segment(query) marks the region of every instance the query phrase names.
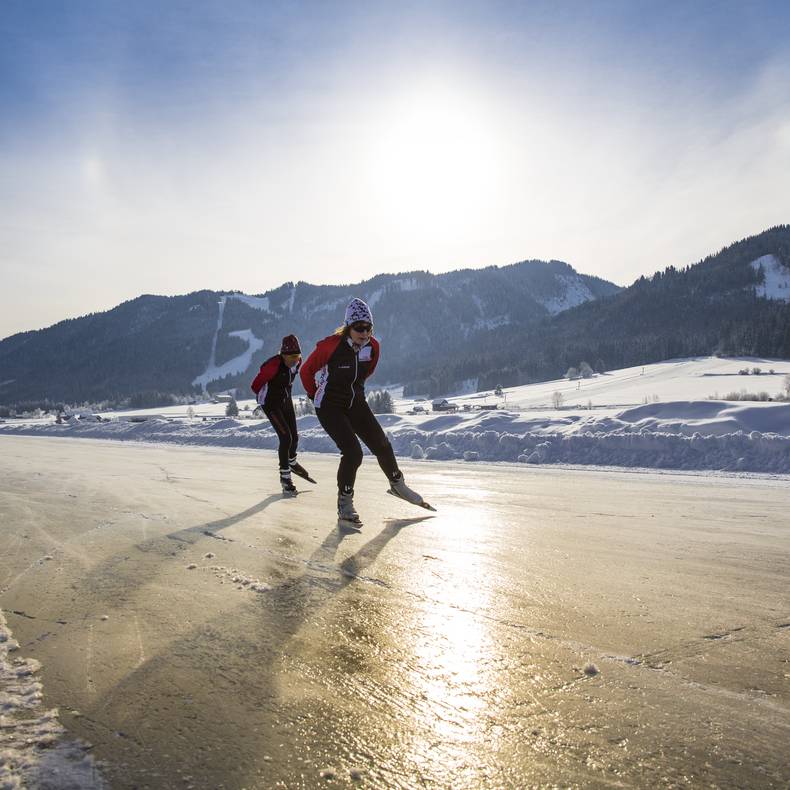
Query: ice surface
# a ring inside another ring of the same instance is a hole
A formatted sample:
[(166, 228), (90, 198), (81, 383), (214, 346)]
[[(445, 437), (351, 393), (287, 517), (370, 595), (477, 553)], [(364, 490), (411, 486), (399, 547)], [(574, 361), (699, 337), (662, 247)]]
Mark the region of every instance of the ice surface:
[[(787, 598), (787, 482), (763, 477), (659, 474), (509, 465), (403, 461), (408, 483), (439, 508), (430, 515), (384, 493), (387, 482), (373, 459), (365, 459), (357, 479), (355, 500), (366, 525), (356, 534), (337, 531), (335, 512), (336, 454), (303, 459), (320, 485), (289, 501), (278, 494), (276, 456), (219, 447), (61, 440), (54, 437), (3, 436), (0, 440), (0, 600), (16, 633), (4, 627), (0, 646), (18, 638), (24, 648), (7, 653), (4, 692), (34, 706), (0, 727), (37, 763), (14, 769), (13, 781), (25, 787), (48, 786), (29, 779), (51, 759), (63, 761), (64, 737), (39, 694), (56, 702), (70, 731), (89, 740), (113, 788), (237, 788), (342, 786), (490, 788), (513, 787), (783, 787), (788, 774)], [(551, 454), (574, 436), (544, 437), (531, 452)], [(481, 447), (494, 451), (510, 434), (481, 430)], [(598, 440), (656, 443), (655, 435), (636, 433)], [(692, 445), (709, 439), (681, 437)]]

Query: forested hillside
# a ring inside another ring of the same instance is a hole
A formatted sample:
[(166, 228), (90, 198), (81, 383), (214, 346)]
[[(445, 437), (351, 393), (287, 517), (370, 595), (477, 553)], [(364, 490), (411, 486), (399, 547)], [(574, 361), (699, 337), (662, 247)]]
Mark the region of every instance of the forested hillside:
[(700, 355), (749, 355), (790, 358), (790, 304), (785, 301), (757, 297), (756, 290), (763, 273), (750, 264), (766, 255), (774, 255), (790, 273), (790, 226), (783, 225), (736, 243), (694, 265), (678, 268), (671, 266), (649, 278), (641, 277), (630, 287), (608, 297), (586, 303), (547, 320), (523, 328), (514, 326), (504, 331), (481, 333), (462, 352), (435, 367), (423, 366), (408, 383), (410, 392), (447, 393), (472, 376), (479, 376), (478, 387), (483, 390), (498, 385), (508, 386), (559, 377), (584, 360), (597, 369), (614, 369), (678, 357)]

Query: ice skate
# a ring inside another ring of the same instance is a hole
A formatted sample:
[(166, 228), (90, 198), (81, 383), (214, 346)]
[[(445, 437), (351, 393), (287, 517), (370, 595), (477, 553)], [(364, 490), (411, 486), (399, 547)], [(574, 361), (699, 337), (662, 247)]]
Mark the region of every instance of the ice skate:
[(435, 511), (435, 508), (425, 502), (421, 495), (411, 489), (405, 484), (405, 479), (401, 473), (398, 478), (390, 480), (390, 487), (388, 491), (391, 495), (395, 496), (408, 502), (428, 510)]
[(353, 491), (348, 492), (340, 492), (338, 495), (338, 526), (344, 527), (357, 528), (361, 527), (362, 523), (360, 518), (354, 507), (353, 500)]
[(292, 473), (316, 485), (316, 482), (300, 464), (294, 460), (289, 462), (290, 470)]
[(280, 477), (280, 481), (283, 493), (286, 496), (296, 496), (298, 492), (290, 477), (290, 472), (284, 474), (281, 470)]

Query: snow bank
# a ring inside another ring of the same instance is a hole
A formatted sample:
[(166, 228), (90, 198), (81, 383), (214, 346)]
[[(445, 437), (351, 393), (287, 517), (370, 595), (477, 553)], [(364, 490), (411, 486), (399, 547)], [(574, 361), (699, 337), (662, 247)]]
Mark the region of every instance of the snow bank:
[[(731, 403), (719, 401), (680, 401), (671, 403), (654, 403), (597, 416), (590, 412), (567, 414), (560, 412), (538, 415), (504, 411), (414, 416), (382, 415), (381, 420), (399, 457), (491, 462), (502, 461), (542, 464), (552, 463), (692, 470), (729, 470), (790, 474), (790, 403)], [(38, 435), (270, 449), (277, 449), (279, 439), (267, 421), (242, 421), (229, 418), (215, 421), (155, 420), (135, 424), (123, 420), (95, 423), (78, 422), (60, 425), (51, 422), (1, 425), (0, 435)], [(337, 453), (334, 442), (327, 436), (314, 416), (299, 417), (300, 450)]]
[(704, 401), (650, 404), (626, 410), (610, 421), (609, 425), (617, 425), (623, 430), (645, 430), (692, 435), (696, 433), (721, 436), (739, 431), (751, 432), (755, 431), (775, 433), (790, 437), (790, 406), (786, 404), (771, 404), (766, 407), (761, 404), (747, 403), (736, 405), (720, 401)]
[(55, 787), (67, 790), (103, 788), (104, 784), (88, 751), (89, 747), (80, 743), (63, 739), (65, 731), (59, 722), (57, 709), (42, 710), (42, 685), (36, 677), (41, 665), (34, 659), (25, 659), (16, 655), (19, 648), (0, 609), (0, 786), (5, 790), (28, 787)]

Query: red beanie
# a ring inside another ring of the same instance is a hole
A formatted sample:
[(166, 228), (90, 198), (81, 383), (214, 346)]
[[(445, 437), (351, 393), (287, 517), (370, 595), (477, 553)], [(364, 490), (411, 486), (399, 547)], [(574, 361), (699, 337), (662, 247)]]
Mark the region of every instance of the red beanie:
[(298, 339), (294, 334), (283, 337), (281, 346), (280, 353), (284, 355), (301, 354), (301, 350)]

